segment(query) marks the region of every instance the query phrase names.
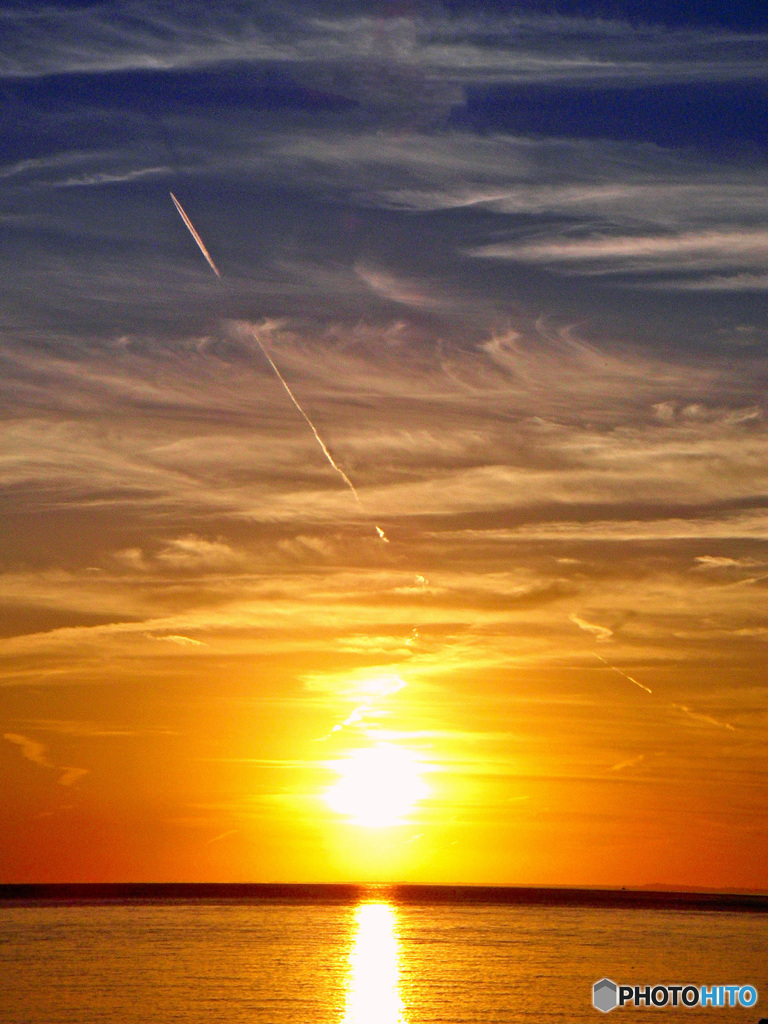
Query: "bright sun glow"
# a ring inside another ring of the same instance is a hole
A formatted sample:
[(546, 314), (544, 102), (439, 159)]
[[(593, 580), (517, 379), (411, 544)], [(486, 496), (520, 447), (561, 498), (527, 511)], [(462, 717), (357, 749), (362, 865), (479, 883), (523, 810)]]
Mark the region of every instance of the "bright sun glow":
[(407, 751), (389, 744), (381, 744), (374, 747), (356, 751), (345, 760), (332, 763), (341, 779), (325, 794), (325, 799), (334, 810), (361, 826), (374, 827), (386, 827), (402, 823), (418, 802), (428, 794), (428, 788), (421, 778), (419, 762)]
[(399, 990), (399, 954), (395, 911), (384, 902), (360, 905), (356, 911), (357, 928), (351, 955), (344, 1024), (405, 1024), (404, 1010)]

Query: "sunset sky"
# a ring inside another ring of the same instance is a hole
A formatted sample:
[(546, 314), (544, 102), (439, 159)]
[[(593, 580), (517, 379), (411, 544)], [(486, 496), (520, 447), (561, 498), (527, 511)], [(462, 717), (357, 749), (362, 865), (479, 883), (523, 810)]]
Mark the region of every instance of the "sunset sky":
[[(768, 15), (763, 4), (702, 4), (694, 21), (680, 2), (390, 3), (134, 2), (17, 4), (4, 1), (1, 67), (0, 221), (3, 298), (0, 323), (0, 881), (391, 881), (768, 888), (768, 509), (768, 164)], [(169, 195), (182, 203), (222, 276), (211, 273)], [(265, 351), (308, 418), (303, 420)]]

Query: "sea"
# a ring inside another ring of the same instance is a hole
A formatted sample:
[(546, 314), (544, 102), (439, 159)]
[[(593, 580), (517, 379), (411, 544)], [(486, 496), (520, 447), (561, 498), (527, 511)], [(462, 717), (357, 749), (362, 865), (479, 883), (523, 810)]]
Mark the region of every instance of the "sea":
[(594, 983), (606, 977), (618, 985), (753, 986), (759, 995), (752, 1007), (616, 1007), (612, 1021), (753, 1024), (768, 1016), (768, 911), (765, 899), (749, 905), (642, 898), (595, 899), (589, 892), (577, 899), (552, 894), (526, 899), (524, 891), (466, 889), (256, 886), (218, 894), (215, 886), (147, 893), (147, 887), (117, 892), (95, 891), (0, 893), (0, 1021), (4, 1024), (472, 1024), (548, 1024), (552, 1022), (593, 1022), (606, 1016), (592, 1005)]

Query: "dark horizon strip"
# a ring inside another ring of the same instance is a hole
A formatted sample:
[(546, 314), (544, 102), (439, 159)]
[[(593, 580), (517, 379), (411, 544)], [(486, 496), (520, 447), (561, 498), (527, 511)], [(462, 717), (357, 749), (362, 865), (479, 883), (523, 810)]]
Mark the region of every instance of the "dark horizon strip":
[(658, 909), (733, 912), (768, 913), (768, 893), (735, 893), (665, 890), (480, 886), (462, 885), (365, 884), (205, 883), (21, 883), (0, 885), (0, 903), (119, 903), (179, 901), (266, 901), (300, 903), (331, 903), (354, 904), (372, 897), (385, 898), (397, 904), (485, 904), (582, 907), (597, 909)]

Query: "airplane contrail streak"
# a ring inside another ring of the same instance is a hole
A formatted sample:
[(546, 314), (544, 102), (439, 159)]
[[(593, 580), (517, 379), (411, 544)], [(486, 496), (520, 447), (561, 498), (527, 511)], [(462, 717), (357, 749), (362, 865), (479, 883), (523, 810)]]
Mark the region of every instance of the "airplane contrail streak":
[(351, 480), (341, 467), (336, 463), (327, 447), (323, 441), (312, 421), (302, 407), (257, 334), (253, 334), (260, 349), (272, 368), (296, 408), (308, 425), (329, 463), (342, 479), (350, 490), (359, 506), (362, 506), (358, 493)]
[[(327, 460), (331, 466), (342, 479), (353, 495), (359, 507), (363, 508), (359, 495), (351, 479), (337, 463), (321, 437), (314, 424), (301, 405), (257, 334), (254, 332), (254, 337), (260, 349), (272, 368), (295, 407), (308, 425)], [(382, 528), (374, 523), (374, 528), (380, 540), (388, 545), (389, 541)]]
[(169, 192), (175, 206), (182, 219), (209, 265), (218, 278), (222, 277), (202, 240), (180, 203), (173, 193)]
[(609, 662), (600, 655), (593, 651), (592, 654), (607, 667), (651, 695), (652, 690)]
[[(344, 471), (336, 462), (320, 435), (311, 419), (304, 410), (258, 335), (254, 331), (254, 337), (262, 353), (268, 362), (297, 410), (306, 422), (327, 460), (336, 473), (340, 476), (353, 495), (358, 505), (362, 510), (362, 503), (358, 493), (352, 481)], [(201, 238), (175, 195), (171, 191), (170, 195), (177, 210), (203, 255), (216, 276), (221, 280), (221, 275), (209, 254)], [(383, 530), (378, 525), (374, 524), (377, 535), (383, 543), (390, 543)]]

